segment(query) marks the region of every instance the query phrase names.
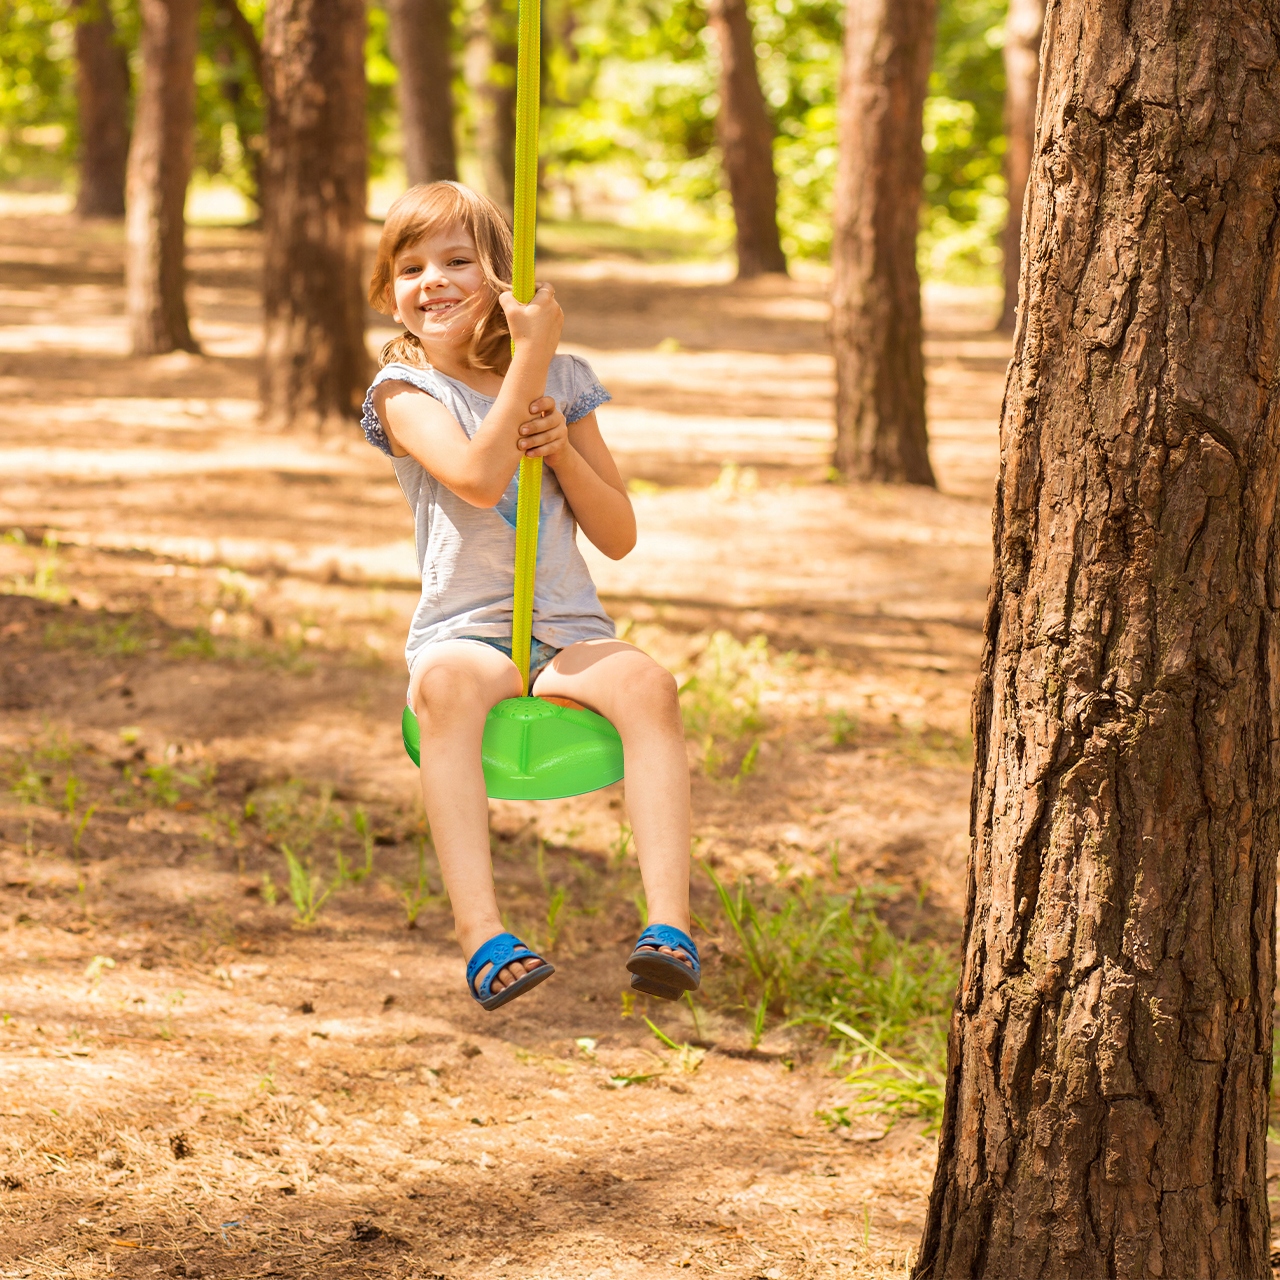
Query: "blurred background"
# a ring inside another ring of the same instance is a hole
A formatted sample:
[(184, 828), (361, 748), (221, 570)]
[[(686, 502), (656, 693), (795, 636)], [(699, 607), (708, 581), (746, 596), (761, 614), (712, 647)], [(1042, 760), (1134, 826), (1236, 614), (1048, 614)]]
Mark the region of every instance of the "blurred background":
[[(544, 240), (553, 251), (570, 231), (575, 241), (657, 256), (716, 257), (733, 249), (733, 211), (717, 136), (719, 53), (705, 4), (697, 0), (549, 0), (545, 7), (542, 139)], [(918, 246), (921, 273), (928, 280), (998, 284), (1001, 264), (1000, 234), (1006, 220), (1004, 0), (941, 0), (922, 128), (926, 167)], [(127, 115), (141, 75), (140, 14), (134, 0), (36, 0), (0, 2), (0, 183), (5, 192), (44, 195), (55, 209), (74, 205), (84, 140), (77, 105), (77, 26), (88, 18), (108, 22), (128, 67)], [(772, 122), (781, 247), (797, 269), (830, 260), (843, 8), (839, 0), (756, 0), (746, 6), (754, 37), (755, 67)], [(265, 119), (260, 63), (266, 0), (208, 0), (200, 6), (196, 80), (194, 163), (186, 213), (192, 223), (243, 224), (257, 220)], [(447, 31), (457, 175), (502, 200), (509, 132), (494, 116), (509, 112), (514, 80), (510, 40), (514, 17), (503, 0), (421, 0), (441, 7)], [(369, 213), (376, 218), (406, 183), (406, 137), (392, 3), (376, 0), (368, 5), (364, 51), (367, 97)]]

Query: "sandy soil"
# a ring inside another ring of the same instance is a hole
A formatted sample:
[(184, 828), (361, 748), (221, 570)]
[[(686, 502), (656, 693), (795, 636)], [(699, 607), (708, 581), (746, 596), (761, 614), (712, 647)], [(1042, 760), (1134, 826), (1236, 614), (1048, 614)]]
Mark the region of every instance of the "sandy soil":
[[(698, 1012), (626, 999), (623, 963), (638, 926), (619, 788), (551, 805), (493, 805), (495, 859), (513, 925), (554, 945), (557, 978), (498, 1015), (469, 1003), (436, 880), (417, 881), (421, 805), (395, 729), (405, 681), (399, 651), (416, 592), (408, 513), (385, 460), (358, 440), (267, 436), (256, 427), (257, 242), (250, 231), (195, 231), (192, 300), (203, 355), (127, 356), (118, 230), (17, 215), (0, 220), (0, 530), (20, 530), (0, 550), (0, 1031), (0, 1276), (760, 1277), (899, 1276), (918, 1239), (934, 1146), (912, 1123), (832, 1132), (818, 1116), (844, 1096), (824, 1049), (801, 1033), (774, 1030), (753, 1050), (745, 1021), (708, 1000)], [(955, 941), (967, 819), (968, 713), (989, 561), (989, 508), (1006, 343), (986, 330), (995, 300), (975, 290), (929, 294), (930, 413), (939, 491), (826, 484), (832, 380), (821, 279), (736, 286), (717, 267), (560, 260), (546, 264), (568, 312), (567, 347), (589, 357), (615, 396), (600, 421), (635, 489), (641, 546), (623, 563), (591, 559), (607, 605), (630, 635), (678, 671), (690, 671), (716, 630), (770, 645), (754, 672), (765, 722), (753, 773), (732, 778), (750, 743), (725, 742), (720, 777), (707, 777), (691, 744), (698, 857), (726, 877), (813, 877), (899, 889), (884, 910), (895, 927)], [(363, 858), (355, 810), (368, 814), (374, 873), (331, 898), (312, 927), (295, 928), (281, 845)], [(675, 1042), (705, 1046), (673, 1052), (644, 1025), (646, 1014)], [(402, 898), (426, 897), (411, 932)]]

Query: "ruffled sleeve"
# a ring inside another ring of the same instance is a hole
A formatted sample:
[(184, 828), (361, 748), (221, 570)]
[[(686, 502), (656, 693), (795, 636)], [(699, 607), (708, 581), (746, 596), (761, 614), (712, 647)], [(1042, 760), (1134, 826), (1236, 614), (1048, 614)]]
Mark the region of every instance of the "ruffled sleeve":
[(385, 428), (375, 409), (373, 400), (374, 392), (379, 384), (388, 381), (404, 381), (439, 400), (443, 399), (433, 371), (399, 363), (392, 363), (381, 369), (368, 389), (363, 404), (361, 426), (368, 443), (389, 457), (395, 456), (386, 433)]
[(568, 358), (572, 365), (569, 400), (564, 412), (567, 423), (573, 423), (585, 417), (603, 404), (610, 401), (612, 397), (599, 381), (589, 363), (581, 357), (571, 354)]

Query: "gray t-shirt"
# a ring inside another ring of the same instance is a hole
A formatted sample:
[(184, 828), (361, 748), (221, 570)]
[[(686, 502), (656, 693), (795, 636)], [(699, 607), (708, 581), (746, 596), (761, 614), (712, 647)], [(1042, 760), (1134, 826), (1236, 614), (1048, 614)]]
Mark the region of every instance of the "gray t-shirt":
[[(379, 371), (365, 398), (362, 425), (368, 442), (388, 455), (414, 516), (416, 553), (422, 576), (422, 594), (411, 624), (405, 655), (410, 669), (424, 646), (465, 635), (511, 640), (518, 480), (514, 476), (496, 507), (489, 509), (473, 506), (452, 492), (411, 456), (395, 457), (373, 403), (373, 389), (385, 381), (402, 381), (432, 396), (447, 409), (471, 439), (495, 400), (437, 371), (392, 362)], [(532, 631), (534, 638), (559, 649), (586, 639), (614, 637), (615, 626), (602, 607), (576, 540), (576, 522), (552, 469), (543, 468)], [(572, 424), (611, 398), (583, 358), (559, 353), (551, 361), (545, 390)]]

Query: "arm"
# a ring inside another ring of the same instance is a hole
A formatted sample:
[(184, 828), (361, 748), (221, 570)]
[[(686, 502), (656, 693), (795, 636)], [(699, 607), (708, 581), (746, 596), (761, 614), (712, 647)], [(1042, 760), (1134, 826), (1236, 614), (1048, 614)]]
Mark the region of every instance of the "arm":
[(543, 395), (551, 358), (555, 352), (564, 316), (549, 285), (542, 285), (531, 302), (523, 307), (508, 294), (501, 295), (515, 342), (515, 353), (494, 405), (470, 440), (442, 404), (404, 383), (388, 382), (377, 389), (374, 402), (396, 456), (411, 455), (452, 492), (476, 507), (492, 507), (501, 499), (523, 455), (519, 431), (531, 416), (526, 407)]
[(593, 411), (568, 427), (567, 440), (562, 448), (545, 456), (544, 461), (552, 467), (578, 524), (594, 546), (611, 559), (621, 559), (634, 548), (636, 540), (636, 522), (625, 484), (601, 434)]

